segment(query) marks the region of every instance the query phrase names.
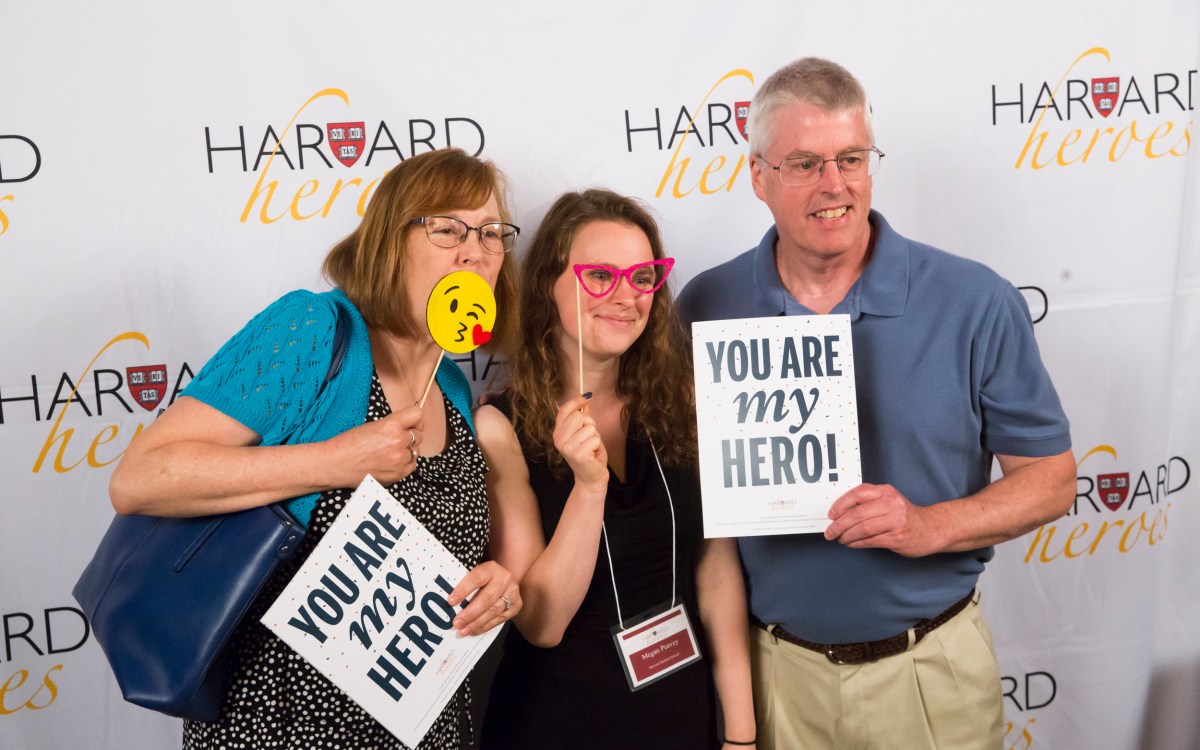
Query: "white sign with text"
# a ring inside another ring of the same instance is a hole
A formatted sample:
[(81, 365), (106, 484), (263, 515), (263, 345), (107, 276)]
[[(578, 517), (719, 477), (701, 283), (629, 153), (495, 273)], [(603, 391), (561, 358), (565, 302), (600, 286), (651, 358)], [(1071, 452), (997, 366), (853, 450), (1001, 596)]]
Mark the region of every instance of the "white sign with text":
[(415, 748), (499, 631), (497, 627), (479, 636), (459, 637), (451, 625), (457, 611), (445, 600), (455, 585), (469, 571), (375, 479), (367, 475), (307, 561), (263, 617), (261, 621), (406, 745)]
[(704, 531), (706, 538), (820, 532), (828, 526), (827, 510), (840, 495), (861, 483), (858, 417), (850, 320), (847, 315), (808, 315), (698, 322), (692, 325)]

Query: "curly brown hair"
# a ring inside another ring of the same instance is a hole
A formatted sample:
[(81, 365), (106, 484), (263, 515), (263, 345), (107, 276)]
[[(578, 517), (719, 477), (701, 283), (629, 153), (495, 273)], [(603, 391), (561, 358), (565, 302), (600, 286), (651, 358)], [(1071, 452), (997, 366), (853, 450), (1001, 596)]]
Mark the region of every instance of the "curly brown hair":
[[(655, 260), (665, 257), (658, 227), (648, 210), (638, 201), (601, 188), (562, 194), (545, 215), (522, 262), (520, 343), (510, 358), (512, 383), (509, 394), (514, 426), (534, 458), (542, 459), (558, 474), (567, 469), (552, 440), (560, 396), (571, 374), (565, 372), (559, 341), (561, 319), (552, 291), (558, 278), (566, 270), (573, 242), (584, 225), (600, 221), (618, 222), (640, 229), (647, 237)], [(616, 390), (625, 403), (621, 420), (628, 429), (635, 422), (641, 435), (652, 440), (664, 465), (679, 467), (695, 461), (697, 454), (694, 383), (690, 345), (667, 284), (655, 292), (646, 326), (641, 335), (620, 358)]]

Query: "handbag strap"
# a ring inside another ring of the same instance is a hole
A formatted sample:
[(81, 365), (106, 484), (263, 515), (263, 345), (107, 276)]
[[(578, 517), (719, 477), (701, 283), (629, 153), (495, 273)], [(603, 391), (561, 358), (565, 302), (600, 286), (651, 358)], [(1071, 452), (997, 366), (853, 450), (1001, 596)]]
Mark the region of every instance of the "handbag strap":
[(337, 314), (334, 336), (333, 349), (330, 365), (322, 384), (322, 389), (335, 377), (340, 370), (348, 347), (349, 337), (348, 325), (343, 315)]
[(471, 409), (472, 394), (470, 385), (458, 364), (444, 356), (439, 364), (437, 381), (442, 391), (463, 417), (469, 429), (474, 435), (475, 429), (472, 418)]

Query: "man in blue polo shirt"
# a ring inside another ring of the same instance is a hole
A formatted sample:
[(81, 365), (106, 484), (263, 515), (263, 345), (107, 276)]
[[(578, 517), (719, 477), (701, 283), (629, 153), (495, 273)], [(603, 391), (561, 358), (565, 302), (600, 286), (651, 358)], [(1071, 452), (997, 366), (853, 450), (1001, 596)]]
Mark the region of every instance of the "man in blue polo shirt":
[[(976, 583), (996, 544), (1018, 536), (1064, 514), (1074, 497), (1075, 471), (1067, 420), (1039, 355), (1027, 306), (1017, 289), (985, 266), (901, 237), (871, 205), (872, 177), (879, 165), (865, 93), (854, 76), (832, 62), (806, 57), (779, 70), (764, 83), (753, 99), (749, 126), (752, 186), (776, 220), (756, 247), (692, 280), (679, 299), (688, 322), (783, 315), (848, 314), (852, 325), (864, 483), (835, 501), (826, 533), (740, 538), (754, 624), (752, 649), (759, 749), (840, 748), (999, 748), (1004, 734), (1000, 681), (989, 631), (979, 611)], [(1004, 477), (989, 484), (993, 457), (998, 460)]]

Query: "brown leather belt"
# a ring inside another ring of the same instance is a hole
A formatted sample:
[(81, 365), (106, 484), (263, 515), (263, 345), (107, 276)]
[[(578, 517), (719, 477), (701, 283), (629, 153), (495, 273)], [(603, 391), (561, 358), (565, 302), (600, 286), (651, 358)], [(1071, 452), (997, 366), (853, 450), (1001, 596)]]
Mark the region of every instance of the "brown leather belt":
[(910, 630), (882, 640), (861, 643), (821, 644), (799, 638), (789, 633), (777, 624), (767, 626), (751, 614), (751, 622), (775, 637), (803, 648), (823, 654), (833, 663), (841, 665), (850, 665), (870, 662), (907, 651), (927, 634), (948, 621), (963, 610), (976, 597), (973, 591), (933, 618), (920, 620)]

